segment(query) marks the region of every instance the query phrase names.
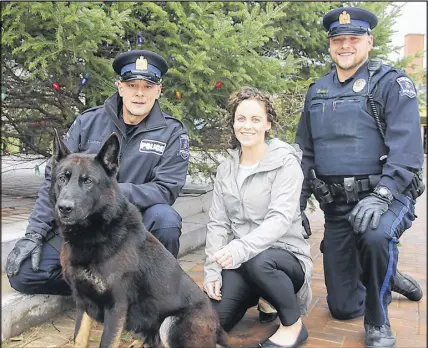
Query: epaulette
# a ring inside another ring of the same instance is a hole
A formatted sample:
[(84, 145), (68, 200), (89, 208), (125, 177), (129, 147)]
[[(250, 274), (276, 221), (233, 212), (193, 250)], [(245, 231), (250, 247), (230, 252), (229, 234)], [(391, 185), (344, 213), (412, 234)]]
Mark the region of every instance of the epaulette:
[(165, 118), (166, 119), (170, 119), (178, 122), (184, 127), (185, 127), (184, 123), (180, 120), (170, 115), (165, 112), (162, 111), (162, 113)]
[(81, 115), (89, 112), (92, 111), (96, 110), (104, 106), (105, 105), (102, 105), (98, 106), (92, 107), (86, 110), (85, 110), (79, 114)]

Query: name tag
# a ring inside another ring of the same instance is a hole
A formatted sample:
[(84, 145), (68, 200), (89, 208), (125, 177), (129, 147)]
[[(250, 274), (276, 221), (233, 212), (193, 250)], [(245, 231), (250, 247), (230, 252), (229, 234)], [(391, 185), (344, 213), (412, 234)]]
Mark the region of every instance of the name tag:
[(140, 144), (139, 151), (145, 153), (153, 153), (157, 155), (163, 155), (166, 145), (167, 144), (162, 142), (151, 140), (142, 140)]

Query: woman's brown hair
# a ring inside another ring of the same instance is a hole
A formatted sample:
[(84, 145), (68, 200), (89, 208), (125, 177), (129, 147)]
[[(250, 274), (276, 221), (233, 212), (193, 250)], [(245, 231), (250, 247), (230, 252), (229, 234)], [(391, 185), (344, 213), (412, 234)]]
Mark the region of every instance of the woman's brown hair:
[[(249, 99), (253, 99), (263, 103), (266, 109), (267, 117), (267, 121), (273, 124), (276, 122), (277, 116), (273, 103), (269, 94), (263, 92), (254, 87), (248, 87), (246, 86), (233, 93), (229, 98), (226, 108), (230, 116), (229, 123), (232, 132), (231, 137), (229, 141), (229, 145), (233, 150), (241, 145), (235, 135), (233, 125), (234, 125), (235, 113), (238, 106), (242, 101)], [(268, 133), (266, 131), (265, 138)]]

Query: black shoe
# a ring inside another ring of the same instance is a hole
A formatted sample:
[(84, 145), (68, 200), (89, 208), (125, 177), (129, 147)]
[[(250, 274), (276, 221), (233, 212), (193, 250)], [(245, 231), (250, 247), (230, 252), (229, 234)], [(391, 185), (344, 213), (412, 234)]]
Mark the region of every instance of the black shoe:
[(407, 298), (412, 301), (418, 301), (422, 298), (423, 294), (422, 290), (418, 282), (409, 275), (400, 273), (397, 268), (396, 274), (393, 280), (393, 284), (391, 290), (392, 291), (401, 294)]
[(262, 311), (259, 311), (259, 321), (262, 323), (268, 323), (273, 321), (277, 319), (278, 315), (279, 314), (275, 312), (271, 313), (266, 313)]
[(260, 348), (298, 348), (301, 344), (307, 340), (308, 336), (308, 332), (306, 328), (302, 322), (302, 327), (297, 338), (295, 343), (294, 344), (285, 346), (286, 345), (279, 345), (273, 342), (268, 339), (262, 343), (258, 344)]
[(395, 347), (395, 339), (392, 333), (390, 326), (386, 324), (380, 327), (366, 324), (365, 325), (366, 334), (365, 339), (365, 348), (391, 348)]
[(278, 313), (276, 312), (272, 312), (268, 313), (261, 310), (259, 304), (257, 308), (259, 312), (259, 321), (262, 323), (268, 323), (273, 321), (277, 319), (278, 317)]

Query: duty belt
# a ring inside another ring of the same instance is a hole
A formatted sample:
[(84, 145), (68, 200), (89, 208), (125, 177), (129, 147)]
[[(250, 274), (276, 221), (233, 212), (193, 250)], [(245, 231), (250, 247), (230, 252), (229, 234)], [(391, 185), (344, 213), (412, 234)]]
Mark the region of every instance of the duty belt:
[[(330, 184), (328, 185), (331, 193), (333, 197), (340, 196), (346, 196), (346, 192), (345, 185), (348, 189), (348, 191), (356, 191), (356, 193), (367, 192), (372, 190), (370, 186), (370, 184), (369, 179), (362, 179), (360, 180), (356, 180), (354, 181), (354, 185), (355, 187), (353, 188), (351, 183)], [(345, 180), (348, 179), (347, 177)]]
[(355, 177), (349, 177), (343, 179), (343, 183), (338, 183), (328, 184), (329, 190), (333, 198), (334, 197), (346, 197), (347, 203), (355, 202), (359, 200), (358, 194), (360, 193), (371, 192), (378, 183), (380, 179), (380, 175), (371, 175), (367, 178), (363, 179), (355, 179)]
[(324, 177), (318, 178), (314, 169), (310, 169), (310, 177), (311, 189), (318, 201), (325, 203), (331, 203), (335, 200), (339, 201), (342, 197), (345, 198), (347, 203), (353, 203), (359, 201), (359, 193), (370, 192), (376, 187), (380, 180), (380, 175), (369, 175), (368, 177), (356, 179), (355, 177), (347, 177), (339, 180), (341, 182), (335, 182), (337, 179), (330, 181), (328, 177)]

